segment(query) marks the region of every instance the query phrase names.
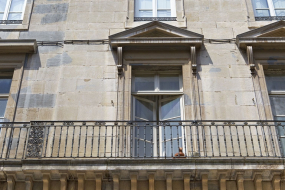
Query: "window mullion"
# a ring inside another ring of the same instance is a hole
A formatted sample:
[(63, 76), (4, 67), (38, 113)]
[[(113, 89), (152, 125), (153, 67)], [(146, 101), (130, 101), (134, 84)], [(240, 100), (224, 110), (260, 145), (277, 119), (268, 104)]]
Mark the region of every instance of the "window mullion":
[(153, 17), (157, 17), (157, 0), (153, 0), (152, 2), (153, 4)]
[(176, 7), (175, 0), (171, 0), (170, 3), (171, 13), (171, 17), (176, 17)]
[(7, 2), (4, 12), (3, 20), (7, 20), (8, 18), (10, 8), (12, 0), (7, 0)]
[(271, 17), (272, 16), (276, 16), (274, 5), (272, 0), (268, 0), (268, 5), (270, 12)]
[(26, 8), (26, 4), (27, 0), (25, 0), (22, 8), (21, 20), (23, 20), (25, 8)]

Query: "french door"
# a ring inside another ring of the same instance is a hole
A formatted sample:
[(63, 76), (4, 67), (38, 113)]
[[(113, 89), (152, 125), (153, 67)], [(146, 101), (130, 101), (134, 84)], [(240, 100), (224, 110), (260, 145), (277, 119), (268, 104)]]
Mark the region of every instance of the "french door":
[(182, 118), (182, 104), (182, 96), (178, 96), (170, 95), (167, 96), (163, 95), (152, 95), (148, 96), (133, 96), (133, 116), (135, 121), (140, 121), (136, 123), (133, 129), (133, 152), (134, 156), (139, 157), (172, 157), (179, 152), (179, 147), (185, 149), (183, 141), (183, 131), (182, 126), (179, 126), (179, 122)]

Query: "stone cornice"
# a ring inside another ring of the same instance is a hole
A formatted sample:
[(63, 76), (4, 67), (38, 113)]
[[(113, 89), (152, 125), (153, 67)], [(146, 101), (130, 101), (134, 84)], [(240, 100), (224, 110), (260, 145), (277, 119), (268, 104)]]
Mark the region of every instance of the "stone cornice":
[(15, 160), (4, 160), (0, 162), (0, 165), (3, 171), (35, 170), (69, 170), (72, 166), (72, 170), (118, 170), (139, 170), (146, 167), (150, 170), (156, 170), (160, 169), (169, 170), (174, 170), (178, 169), (183, 170), (201, 170), (205, 169), (210, 170), (219, 170), (223, 169), (228, 170), (232, 169), (237, 170), (261, 170), (269, 168), (272, 170), (284, 170), (284, 159), (278, 158), (257, 158), (220, 158), (215, 158), (181, 159), (111, 159), (43, 159), (37, 159)]
[(257, 37), (259, 38), (253, 37), (240, 37), (242, 38), (237, 38), (237, 40), (236, 42), (239, 48), (245, 49), (247, 45), (248, 46), (253, 46), (254, 48), (263, 49), (285, 49), (285, 38), (283, 37)]
[(139, 37), (135, 38), (127, 38), (119, 39), (121, 38), (111, 40), (110, 43), (112, 47), (125, 46), (133, 46), (152, 45), (161, 45), (165, 46), (167, 44), (171, 45), (175, 45), (179, 46), (181, 45), (185, 46), (185, 45), (189, 46), (192, 45), (197, 47), (201, 47), (203, 40), (202, 38), (192, 38), (172, 37), (155, 37), (157, 38), (149, 37)]

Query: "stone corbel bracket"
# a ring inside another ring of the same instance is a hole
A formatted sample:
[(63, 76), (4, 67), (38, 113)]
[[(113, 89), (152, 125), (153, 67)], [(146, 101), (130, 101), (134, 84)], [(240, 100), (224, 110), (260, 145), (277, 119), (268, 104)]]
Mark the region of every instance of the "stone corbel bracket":
[(121, 75), (123, 68), (123, 54), (122, 56), (123, 52), (123, 48), (121, 47), (117, 47), (117, 60), (118, 58), (117, 63), (118, 74)]
[(251, 73), (252, 75), (254, 73), (255, 69), (255, 65), (253, 55), (253, 50), (252, 46), (247, 46), (247, 53), (248, 63), (250, 67)]
[(196, 56), (196, 47), (195, 46), (191, 46), (190, 49), (191, 63), (193, 74), (196, 74), (197, 73), (197, 69)]

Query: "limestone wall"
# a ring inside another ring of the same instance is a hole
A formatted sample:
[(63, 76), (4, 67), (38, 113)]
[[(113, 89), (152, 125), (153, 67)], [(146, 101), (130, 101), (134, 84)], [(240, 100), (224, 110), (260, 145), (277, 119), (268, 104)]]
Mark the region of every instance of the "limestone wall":
[[(15, 121), (46, 120), (119, 120), (118, 111), (121, 100), (117, 93), (119, 81), (117, 72), (115, 51), (111, 51), (109, 44), (96, 43), (98, 44), (85, 44), (39, 45), (37, 53), (29, 55), (25, 62), (24, 71), (16, 114)], [(253, 82), (247, 62), (245, 53), (237, 47), (233, 40), (229, 42), (211, 42), (206, 40), (201, 49), (197, 51), (198, 73), (198, 82), (199, 102), (201, 110), (199, 114), (201, 119), (270, 119), (271, 115), (262, 118), (258, 113), (256, 96)], [(0, 25), (0, 38), (5, 39), (35, 39), (39, 41), (48, 41), (61, 42), (65, 40), (96, 40), (107, 39), (109, 35), (125, 30), (125, 26), (133, 0), (65, 0), (55, 1), (39, 0), (35, 1), (29, 0), (33, 5), (32, 13), (28, 30), (2, 30)], [(233, 39), (239, 34), (247, 31), (255, 26), (261, 26), (262, 22), (253, 22), (253, 12), (250, 1), (230, 0), (205, 0), (201, 1), (193, 0), (186, 0), (182, 1), (176, 0), (177, 6), (183, 6), (183, 12), (179, 12), (177, 16), (186, 18), (185, 24), (188, 30), (204, 35), (204, 39)], [(14, 112), (9, 110), (15, 103), (12, 90), (7, 108), (6, 117), (9, 121), (13, 120)], [(195, 119), (192, 115), (188, 119)], [(172, 22), (165, 22), (171, 24), (177, 25)]]

